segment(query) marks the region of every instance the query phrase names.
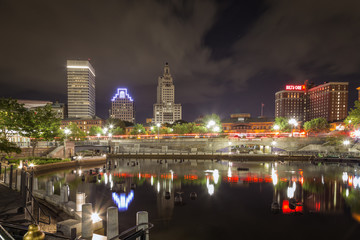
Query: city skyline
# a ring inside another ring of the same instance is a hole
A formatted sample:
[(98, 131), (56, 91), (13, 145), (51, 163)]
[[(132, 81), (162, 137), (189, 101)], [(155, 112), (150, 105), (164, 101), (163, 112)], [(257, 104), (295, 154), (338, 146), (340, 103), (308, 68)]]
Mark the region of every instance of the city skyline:
[(259, 116), (263, 102), (265, 116), (274, 116), (274, 94), (288, 84), (300, 84), (307, 80), (318, 85), (324, 82), (349, 82), (349, 109), (357, 98), (360, 58), (356, 55), (360, 33), (356, 9), (360, 3), (348, 1), (341, 5), (334, 1), (319, 1), (309, 4), (305, 1), (295, 1), (291, 4), (281, 1), (272, 2), (257, 0), (253, 1), (207, 1), (173, 2), (149, 1), (132, 3), (109, 1), (106, 5), (91, 1), (62, 2), (58, 4), (42, 1), (1, 3), (0, 14), (4, 38), (0, 39), (3, 57), (0, 61), (0, 96), (18, 99), (30, 99), (66, 102), (66, 67), (64, 63), (68, 59), (90, 59), (97, 73), (96, 103), (96, 116), (107, 118), (110, 106), (109, 99), (115, 89), (122, 86), (132, 89), (132, 95), (137, 101), (137, 119), (140, 123), (152, 116), (153, 104), (156, 100), (156, 79), (160, 74), (159, 67), (166, 61), (171, 63), (177, 89), (176, 102), (183, 104), (183, 120), (192, 121), (200, 115), (216, 113), (224, 118), (231, 113), (249, 112), (253, 116)]

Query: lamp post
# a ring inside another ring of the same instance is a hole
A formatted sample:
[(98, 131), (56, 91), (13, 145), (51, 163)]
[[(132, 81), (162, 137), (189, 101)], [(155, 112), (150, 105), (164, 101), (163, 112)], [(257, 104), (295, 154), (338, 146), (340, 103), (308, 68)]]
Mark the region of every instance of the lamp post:
[(66, 128), (64, 130), (65, 137), (64, 142), (64, 158), (66, 158), (66, 142), (68, 134), (71, 134), (71, 130), (70, 130)]
[(297, 127), (298, 125), (297, 121), (293, 118), (291, 119), (290, 119), (288, 123), (291, 125), (292, 125), (291, 132), (291, 137), (293, 137), (293, 127)]
[(277, 131), (280, 130), (280, 126), (276, 124), (276, 125), (273, 126), (273, 129)]
[(159, 140), (159, 130), (159, 129), (161, 125), (162, 124), (158, 123), (156, 125), (158, 129), (157, 128), (158, 132), (157, 134), (158, 136), (157, 136)]

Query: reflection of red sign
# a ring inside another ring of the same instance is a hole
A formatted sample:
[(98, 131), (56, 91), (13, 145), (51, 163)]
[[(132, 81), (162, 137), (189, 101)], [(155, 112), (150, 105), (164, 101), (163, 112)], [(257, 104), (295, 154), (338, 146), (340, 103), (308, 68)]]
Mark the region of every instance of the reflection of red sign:
[(301, 206), (297, 205), (296, 205), (295, 209), (291, 209), (289, 205), (289, 200), (283, 200), (282, 210), (284, 214), (294, 213), (295, 212), (301, 212), (303, 211), (303, 207), (300, 205)]
[(286, 85), (286, 90), (290, 90), (303, 91), (305, 90), (305, 85)]

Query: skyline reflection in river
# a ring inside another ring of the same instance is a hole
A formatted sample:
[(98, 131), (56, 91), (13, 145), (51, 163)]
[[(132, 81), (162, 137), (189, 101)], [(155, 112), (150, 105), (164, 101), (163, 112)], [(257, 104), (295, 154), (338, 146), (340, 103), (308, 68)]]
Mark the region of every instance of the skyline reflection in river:
[[(120, 159), (112, 162), (110, 171), (102, 166), (98, 169), (92, 168), (91, 174), (86, 168), (60, 172), (41, 177), (39, 181), (41, 185), (48, 179), (56, 180), (55, 192), (61, 184), (70, 184), (70, 200), (74, 201), (76, 191), (85, 192), (87, 202), (91, 202), (104, 218), (107, 207), (114, 206), (118, 207), (120, 232), (135, 225), (135, 215), (137, 211), (148, 211), (150, 221), (156, 225), (150, 232), (152, 239), (224, 239), (239, 235), (238, 230), (244, 236), (257, 238), (275, 236), (279, 239), (291, 237), (295, 239), (301, 238), (314, 239), (327, 237), (331, 239), (345, 239), (359, 232), (359, 223), (354, 219), (359, 219), (360, 203), (358, 167), (336, 164), (318, 166), (306, 162), (302, 163), (258, 162), (249, 163), (237, 162), (188, 161), (124, 160)], [(84, 182), (81, 176), (85, 176)]]

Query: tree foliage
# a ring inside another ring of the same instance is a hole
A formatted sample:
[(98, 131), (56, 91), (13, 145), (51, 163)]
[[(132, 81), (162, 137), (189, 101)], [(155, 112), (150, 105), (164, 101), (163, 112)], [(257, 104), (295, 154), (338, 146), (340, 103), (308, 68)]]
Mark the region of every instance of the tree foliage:
[(219, 115), (215, 114), (208, 114), (210, 115), (205, 115), (202, 120), (205, 126), (211, 121), (214, 121), (216, 125), (221, 126), (221, 120)]
[(53, 112), (50, 103), (44, 107), (40, 107), (35, 109), (27, 110), (24, 114), (24, 119), (22, 127), (19, 133), (23, 136), (31, 138), (31, 144), (33, 148), (33, 155), (37, 145), (40, 140), (52, 140), (59, 135), (60, 131), (60, 120), (56, 117), (56, 113)]
[(141, 124), (135, 124), (131, 132), (129, 133), (132, 135), (145, 134), (146, 132), (146, 131), (143, 125)]
[[(72, 122), (68, 125), (67, 129), (68, 128), (71, 132), (67, 137), (74, 140), (79, 139), (83, 139), (85, 138), (87, 134), (81, 129), (80, 129), (78, 125)], [(100, 130), (101, 132), (101, 127)]]
[(354, 104), (354, 108), (351, 108), (349, 113), (347, 117), (344, 121), (345, 125), (348, 126), (352, 126), (357, 127), (360, 123), (360, 103), (359, 101), (355, 101)]
[[(291, 126), (288, 121), (290, 121), (287, 118), (283, 117), (279, 117), (275, 118), (275, 121), (273, 126), (272, 129), (276, 131), (286, 132), (290, 132), (291, 130)], [(279, 130), (274, 129), (275, 126), (278, 126), (279, 128)]]
[(313, 119), (304, 123), (304, 130), (308, 132), (312, 132), (316, 133), (323, 132), (328, 132), (330, 128), (330, 126), (326, 119), (324, 118), (316, 118), (314, 119)]
[(101, 127), (97, 126), (92, 126), (89, 131), (89, 135), (92, 136), (96, 136), (98, 134), (102, 134), (102, 130)]

